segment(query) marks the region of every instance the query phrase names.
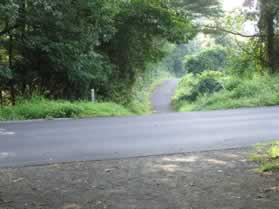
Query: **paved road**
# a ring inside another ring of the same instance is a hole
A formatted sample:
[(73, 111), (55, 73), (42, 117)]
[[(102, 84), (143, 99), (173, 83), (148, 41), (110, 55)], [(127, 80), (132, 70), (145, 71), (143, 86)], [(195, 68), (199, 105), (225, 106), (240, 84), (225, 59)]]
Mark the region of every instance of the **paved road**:
[(164, 82), (155, 90), (151, 100), (153, 105), (154, 113), (166, 113), (173, 112), (172, 108), (171, 107), (171, 99), (174, 94), (179, 81), (178, 79), (174, 79), (172, 80), (168, 80)]
[(214, 150), (240, 147), (244, 147), (258, 142), (279, 139), (279, 107), (274, 107), (270, 108), (263, 108), (206, 112), (180, 113), (157, 114), (148, 116), (137, 117), (103, 118), (74, 120), (54, 121), (31, 122), (0, 124), (0, 167), (31, 165), (58, 162), (63, 162), (79, 160), (93, 160), (114, 159), (130, 157), (155, 155), (197, 151)]

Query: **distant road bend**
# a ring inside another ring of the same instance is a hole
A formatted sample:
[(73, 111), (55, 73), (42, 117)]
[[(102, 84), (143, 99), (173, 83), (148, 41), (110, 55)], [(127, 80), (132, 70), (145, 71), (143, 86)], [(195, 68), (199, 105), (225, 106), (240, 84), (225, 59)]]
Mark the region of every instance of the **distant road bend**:
[(260, 142), (274, 140), (279, 138), (279, 107), (271, 107), (269, 108), (257, 108), (206, 112), (174, 113), (157, 114), (146, 116), (107, 118), (83, 119), (26, 122), (0, 123), (0, 167), (21, 166), (74, 161), (114, 159), (133, 157), (201, 151), (245, 147)]
[(154, 111), (154, 113), (158, 113), (157, 114), (173, 112), (171, 105), (171, 101), (172, 97), (174, 94), (179, 81), (178, 79), (171, 79), (173, 80), (168, 80), (164, 82), (156, 89), (155, 90), (151, 99)]

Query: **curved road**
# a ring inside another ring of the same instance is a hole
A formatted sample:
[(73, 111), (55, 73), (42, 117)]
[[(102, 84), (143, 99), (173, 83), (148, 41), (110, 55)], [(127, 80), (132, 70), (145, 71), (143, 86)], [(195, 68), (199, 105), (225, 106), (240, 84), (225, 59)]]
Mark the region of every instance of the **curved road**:
[(121, 158), (178, 153), (245, 147), (260, 142), (272, 140), (279, 138), (279, 107), (271, 107), (269, 108), (257, 108), (208, 112), (174, 113), (157, 114), (148, 116), (86, 119), (74, 120), (40, 121), (28, 122), (0, 123), (0, 167), (21, 166), (61, 162), (91, 160), (117, 159)]
[(168, 80), (164, 82), (157, 88), (155, 90), (152, 96), (151, 100), (153, 105), (154, 113), (164, 113), (173, 112), (172, 108), (171, 107), (171, 99), (174, 94), (178, 84), (179, 80), (177, 79), (171, 79), (173, 80)]

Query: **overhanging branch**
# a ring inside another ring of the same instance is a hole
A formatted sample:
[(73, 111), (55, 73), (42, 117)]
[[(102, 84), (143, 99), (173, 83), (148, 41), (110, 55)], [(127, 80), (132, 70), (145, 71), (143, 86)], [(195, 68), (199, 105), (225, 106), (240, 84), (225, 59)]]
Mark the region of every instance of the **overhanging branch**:
[(252, 38), (263, 37), (263, 35), (259, 34), (254, 34), (250, 35), (248, 34), (244, 34), (239, 32), (227, 30), (227, 29), (215, 26), (203, 26), (202, 29), (203, 32), (211, 33), (214, 32), (223, 32), (238, 36), (244, 37), (247, 38)]

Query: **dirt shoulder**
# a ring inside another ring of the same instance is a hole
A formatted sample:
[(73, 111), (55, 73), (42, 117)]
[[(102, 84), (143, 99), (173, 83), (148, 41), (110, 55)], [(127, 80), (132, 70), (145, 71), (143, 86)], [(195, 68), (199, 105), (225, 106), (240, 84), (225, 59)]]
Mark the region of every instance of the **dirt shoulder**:
[(0, 209), (99, 209), (255, 209), (278, 209), (279, 201), (279, 193), (272, 189), (279, 186), (279, 175), (262, 175), (254, 171), (256, 164), (248, 161), (249, 149), (236, 150), (219, 151), (166, 156), (93, 162), (80, 162), (21, 168), (0, 170)]

